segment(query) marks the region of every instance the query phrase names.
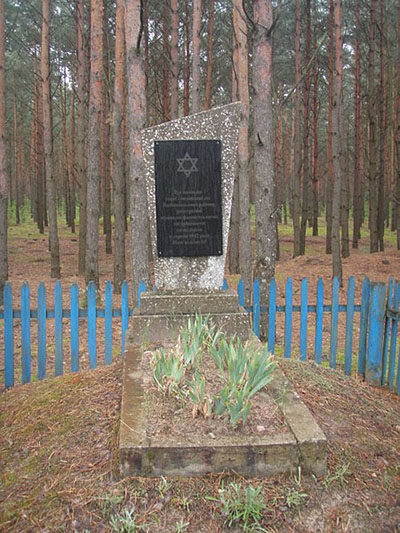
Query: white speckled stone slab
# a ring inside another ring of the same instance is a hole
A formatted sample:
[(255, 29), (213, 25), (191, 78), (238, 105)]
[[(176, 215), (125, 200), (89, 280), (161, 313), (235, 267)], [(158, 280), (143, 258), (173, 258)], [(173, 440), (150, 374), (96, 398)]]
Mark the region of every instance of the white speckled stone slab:
[[(238, 137), (241, 103), (238, 102), (158, 125), (142, 131), (142, 146), (145, 166), (147, 195), (150, 218), (150, 225), (154, 263), (155, 281), (158, 290), (208, 290), (212, 291), (221, 289), (224, 275), (229, 229)], [(223, 254), (219, 256), (191, 257), (175, 257), (159, 258), (157, 252), (156, 205), (154, 165), (154, 142), (164, 140), (202, 140), (220, 140), (222, 144), (222, 216)]]

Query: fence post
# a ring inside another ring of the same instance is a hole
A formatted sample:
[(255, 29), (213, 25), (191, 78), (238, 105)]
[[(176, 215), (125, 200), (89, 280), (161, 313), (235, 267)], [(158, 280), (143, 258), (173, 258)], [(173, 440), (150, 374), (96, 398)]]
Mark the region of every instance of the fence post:
[(5, 371), (5, 387), (8, 388), (14, 386), (14, 342), (13, 319), (13, 314), (12, 291), (10, 283), (6, 281), (4, 288), (3, 296), (4, 308), (4, 329)]
[(22, 384), (29, 383), (31, 380), (31, 338), (30, 325), (31, 327), (30, 318), (30, 291), (29, 284), (25, 281), (22, 286), (21, 293), (21, 351), (22, 375), (21, 380)]
[(367, 336), (368, 317), (368, 313), (370, 297), (370, 282), (368, 277), (365, 277), (362, 287), (362, 298), (361, 302), (360, 323), (359, 344), (358, 367), (358, 374), (365, 377), (366, 358)]
[(371, 283), (371, 288), (368, 320), (369, 326), (369, 330), (366, 357), (366, 365), (365, 378), (368, 383), (375, 385), (381, 385), (382, 375), (382, 356), (385, 315), (385, 305), (386, 285), (382, 283)]
[(253, 332), (259, 339), (260, 335), (260, 286), (259, 281), (256, 277), (253, 284)]
[(89, 359), (89, 363), (90, 369), (96, 368), (97, 349), (96, 348), (96, 287), (93, 281), (89, 281), (87, 288), (88, 317), (88, 341)]
[(275, 279), (274, 277), (271, 281), (269, 288), (269, 305), (268, 328), (268, 351), (273, 354), (275, 353), (275, 348), (276, 326), (276, 310), (277, 288)]
[(55, 376), (59, 376), (63, 375), (63, 336), (62, 331), (63, 327), (62, 320), (62, 289), (61, 285), (60, 280), (57, 280), (55, 285), (54, 294), (55, 318)]
[(46, 291), (44, 283), (40, 282), (38, 289), (38, 298), (37, 321), (37, 337), (38, 341), (37, 364), (37, 377), (40, 381), (46, 377)]

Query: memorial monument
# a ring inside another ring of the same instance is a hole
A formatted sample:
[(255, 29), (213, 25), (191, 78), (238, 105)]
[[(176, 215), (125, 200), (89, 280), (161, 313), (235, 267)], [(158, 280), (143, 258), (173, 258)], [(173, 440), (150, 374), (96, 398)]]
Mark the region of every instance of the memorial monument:
[(222, 291), (228, 240), (240, 116), (240, 103), (233, 103), (146, 129), (142, 133), (142, 145), (146, 176), (146, 181), (156, 292), (142, 293), (140, 308), (135, 310), (130, 340), (134, 343), (149, 342), (173, 337), (182, 322), (197, 312), (211, 315), (214, 323), (229, 335), (236, 334), (247, 339), (249, 331), (249, 318), (245, 310), (238, 305), (236, 293), (232, 291)]

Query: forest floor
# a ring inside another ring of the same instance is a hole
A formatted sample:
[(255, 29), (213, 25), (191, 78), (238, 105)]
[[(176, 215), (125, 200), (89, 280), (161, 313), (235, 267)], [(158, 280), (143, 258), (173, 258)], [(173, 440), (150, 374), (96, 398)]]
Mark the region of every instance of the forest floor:
[[(361, 532), (400, 531), (400, 398), (384, 389), (372, 388), (356, 377), (346, 377), (340, 372), (312, 364), (278, 358), (279, 364), (328, 437), (328, 475), (320, 479), (301, 473), (247, 481), (235, 475), (207, 476), (190, 480), (136, 478), (119, 480), (117, 476), (117, 446), (121, 393), (120, 324), (116, 321), (113, 329), (114, 361), (110, 366), (16, 387), (0, 394), (0, 531), (168, 531), (210, 532), (243, 530), (243, 520), (228, 526), (229, 491), (240, 482), (242, 492), (250, 486), (259, 487), (265, 507), (262, 511), (259, 531), (281, 532), (354, 531)], [(13, 307), (19, 307), (19, 292), (24, 279), (30, 282), (32, 307), (36, 306), (36, 289), (39, 281), (45, 281), (50, 306), (55, 281), (50, 279), (50, 262), (46, 236), (40, 235), (28, 221), (20, 226), (10, 225), (9, 258), (9, 275), (15, 297)], [(316, 282), (319, 276), (325, 279), (327, 303), (331, 276), (331, 257), (324, 254), (324, 235), (308, 238), (305, 257), (291, 259), (291, 227), (280, 226), (281, 257), (276, 270), (279, 297), (283, 300), (287, 275), (294, 280), (294, 303), (298, 303), (301, 278), (308, 277), (310, 302), (315, 304)], [(362, 282), (366, 274), (371, 280), (387, 282), (389, 277), (400, 278), (400, 255), (395, 248), (395, 236), (388, 232), (385, 252), (371, 255), (366, 231), (357, 251), (351, 250), (351, 257), (343, 261), (344, 284), (339, 301), (345, 302), (347, 280), (353, 275), (356, 282), (356, 303), (359, 303)], [(78, 241), (65, 226), (60, 226), (63, 295), (67, 303), (70, 283), (77, 282), (83, 292), (84, 280), (76, 272)], [(100, 247), (100, 282), (103, 293), (106, 279), (112, 279), (112, 256), (106, 256), (102, 241)], [(81, 368), (86, 369), (87, 350), (83, 331), (81, 342)], [(48, 356), (51, 363), (52, 334), (49, 320), (48, 333)], [(229, 285), (236, 286), (237, 276), (231, 276)], [(99, 327), (99, 355), (101, 351), (102, 332)], [(16, 357), (20, 347), (16, 330)], [(0, 326), (0, 347), (4, 344)], [(328, 320), (323, 329), (330, 330)], [(69, 327), (65, 324), (66, 340)]]

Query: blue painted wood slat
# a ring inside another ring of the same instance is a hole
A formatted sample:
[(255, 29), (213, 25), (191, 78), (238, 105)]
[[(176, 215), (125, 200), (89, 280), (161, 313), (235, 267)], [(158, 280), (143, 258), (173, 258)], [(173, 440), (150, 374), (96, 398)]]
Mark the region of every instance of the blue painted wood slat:
[(227, 281), (224, 277), (222, 288), (223, 291), (225, 291), (229, 289), (229, 286)]
[(122, 324), (122, 355), (124, 354), (125, 348), (125, 339), (129, 324), (129, 288), (126, 280), (122, 283), (121, 290), (121, 302)]
[(347, 297), (346, 330), (345, 337), (345, 354), (344, 369), (346, 374), (349, 375), (351, 374), (352, 361), (353, 337), (354, 317), (354, 306), (355, 288), (355, 284), (354, 277), (350, 276), (348, 284)]
[(307, 357), (307, 330), (308, 308), (308, 288), (307, 279), (304, 277), (301, 284), (301, 299), (300, 322), (300, 360), (306, 361)]
[(330, 368), (336, 369), (337, 348), (338, 344), (338, 318), (339, 296), (339, 279), (335, 276), (333, 280), (332, 287), (332, 300), (331, 323), (331, 329), (330, 352)]
[(5, 387), (8, 388), (14, 386), (14, 340), (13, 317), (13, 306), (12, 289), (10, 283), (6, 282), (4, 287), (3, 294), (4, 322), (4, 349), (5, 371)]
[(90, 281), (87, 288), (88, 315), (88, 342), (89, 360), (89, 364), (91, 369), (96, 368), (96, 361), (97, 357), (96, 348), (96, 287), (94, 282)]
[(371, 290), (369, 310), (369, 331), (367, 347), (366, 362), (366, 368), (365, 377), (366, 381), (374, 385), (380, 385), (382, 377), (382, 356), (385, 314), (386, 300), (385, 302), (386, 290), (386, 285), (382, 283), (371, 283)]
[(40, 281), (38, 289), (38, 299), (37, 322), (38, 353), (37, 358), (37, 376), (38, 380), (43, 380), (46, 376), (46, 291), (44, 283)]
[(59, 376), (63, 375), (63, 340), (62, 331), (63, 327), (62, 322), (62, 289), (61, 285), (60, 280), (56, 281), (54, 294), (55, 308), (55, 376)]
[(105, 364), (111, 364), (112, 360), (112, 315), (113, 293), (113, 287), (111, 282), (107, 280), (105, 291)]
[(21, 380), (23, 384), (31, 382), (31, 346), (30, 323), (30, 291), (29, 284), (24, 281), (21, 291), (21, 328), (22, 372)]
[(324, 284), (322, 278), (319, 278), (317, 286), (316, 316), (315, 339), (315, 361), (318, 365), (322, 363), (322, 351), (323, 329), (323, 311), (324, 289)]
[[(391, 340), (390, 345), (389, 364), (388, 373), (388, 380), (390, 389), (393, 389), (394, 385), (394, 378), (396, 358), (397, 337), (398, 327), (398, 320), (392, 320), (390, 336)], [(396, 281), (394, 285), (394, 290), (392, 307), (394, 311), (398, 311), (400, 303), (400, 282)]]
[(358, 366), (358, 375), (365, 376), (366, 361), (367, 339), (368, 317), (370, 294), (370, 281), (368, 277), (365, 277), (363, 282), (362, 289), (361, 307), (360, 314), (360, 322), (359, 343)]
[(70, 335), (71, 353), (71, 372), (77, 372), (79, 369), (79, 290), (78, 286), (75, 282), (70, 289), (70, 309), (71, 331)]
[(259, 339), (260, 335), (260, 284), (258, 279), (256, 278), (253, 283), (253, 332)]
[[(384, 386), (386, 383), (386, 375), (388, 359), (389, 341), (391, 326), (390, 322), (391, 322), (390, 318), (387, 316), (385, 317), (384, 336), (384, 341), (382, 361), (382, 381), (381, 385)], [(388, 285), (387, 300), (387, 307), (389, 310), (392, 306), (393, 288), (393, 278), (394, 277), (390, 276)]]
[(269, 301), (268, 334), (268, 351), (273, 354), (275, 353), (276, 324), (276, 308), (277, 288), (276, 281), (274, 277), (271, 281), (269, 288)]
[(244, 307), (244, 284), (242, 280), (243, 279), (240, 279), (237, 286), (237, 290), (239, 305), (243, 307)]
[(290, 358), (291, 354), (292, 328), (292, 316), (293, 294), (293, 285), (291, 277), (289, 277), (286, 283), (285, 308), (285, 321), (284, 344), (284, 354), (286, 358)]
[[(142, 279), (139, 284), (138, 291), (138, 308), (140, 308), (141, 298), (141, 294), (144, 292), (146, 292), (146, 285), (144, 281)], [(157, 291), (156, 285), (154, 288), (154, 292), (158, 292)], [(125, 280), (124, 283), (127, 283)], [(121, 290), (122, 292), (122, 288), (121, 286)]]

